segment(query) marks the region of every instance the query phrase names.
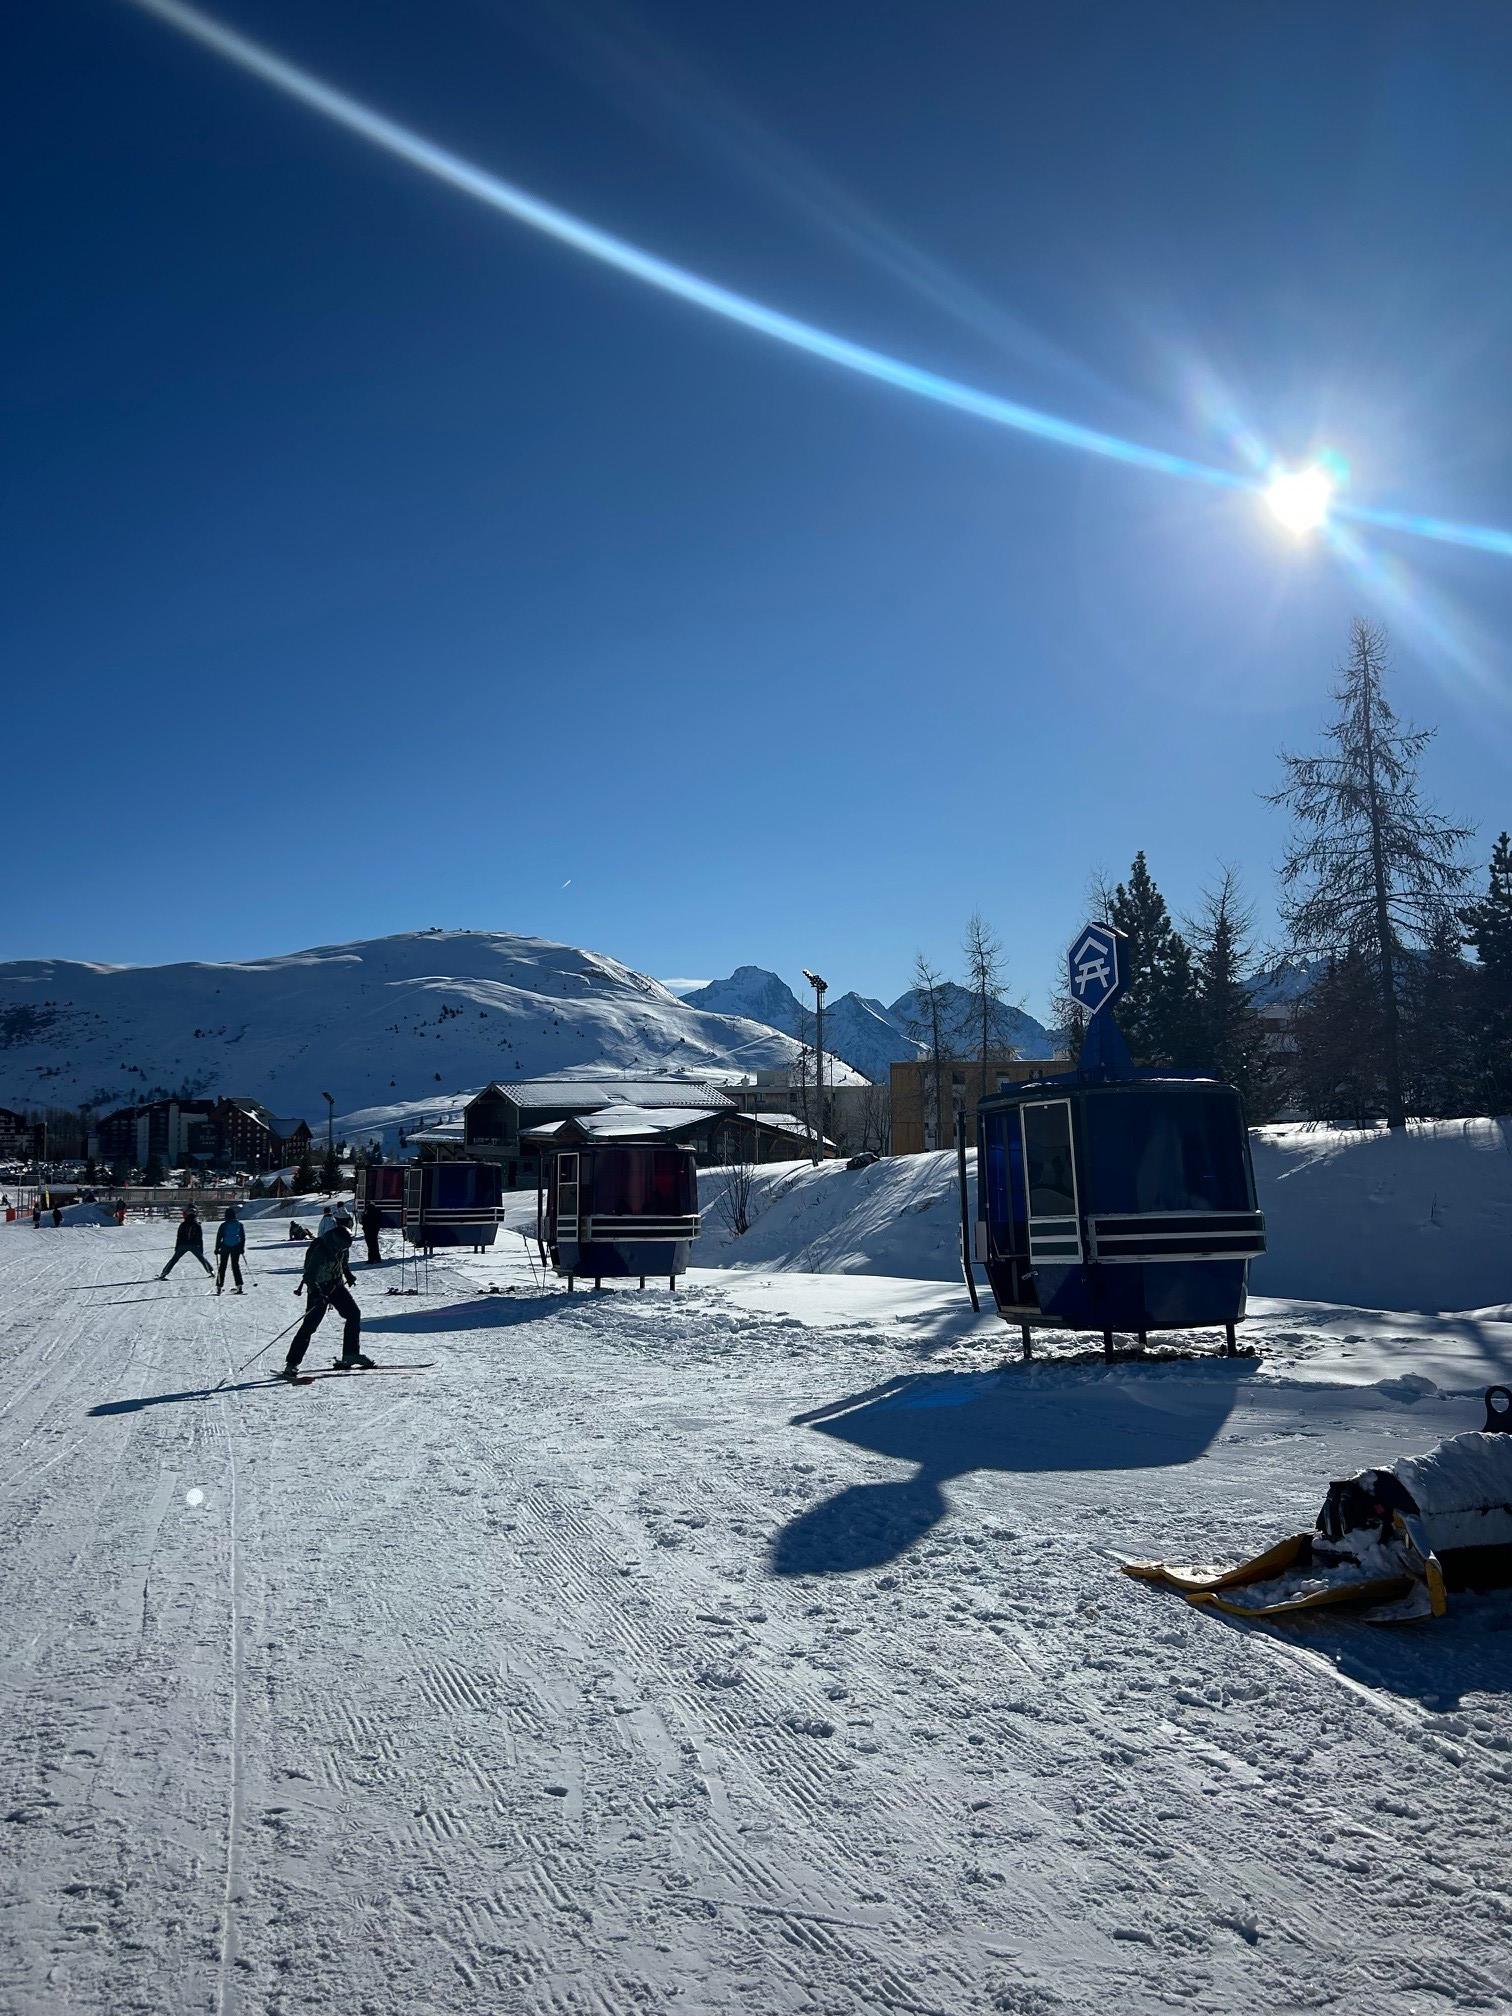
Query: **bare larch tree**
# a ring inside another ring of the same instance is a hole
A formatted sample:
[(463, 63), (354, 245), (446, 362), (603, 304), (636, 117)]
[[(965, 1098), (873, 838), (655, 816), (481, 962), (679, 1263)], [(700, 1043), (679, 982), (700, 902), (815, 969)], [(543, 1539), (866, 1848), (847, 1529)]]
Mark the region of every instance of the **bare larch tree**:
[(1340, 712), (1326, 731), (1327, 749), (1316, 755), (1281, 754), (1288, 781), (1269, 801), (1290, 810), (1296, 831), (1281, 868), (1282, 916), (1297, 951), (1337, 956), (1352, 952), (1364, 957), (1374, 978), (1380, 1006), (1381, 1067), (1388, 1126), (1405, 1127), (1406, 1110), (1400, 1006), (1402, 947), (1425, 942), (1467, 876), (1459, 851), (1474, 830), (1441, 816), (1420, 797), (1418, 765), (1435, 732), (1402, 726), (1382, 689), (1388, 643), (1384, 630), (1358, 618), (1352, 624), (1349, 655), (1333, 693)]

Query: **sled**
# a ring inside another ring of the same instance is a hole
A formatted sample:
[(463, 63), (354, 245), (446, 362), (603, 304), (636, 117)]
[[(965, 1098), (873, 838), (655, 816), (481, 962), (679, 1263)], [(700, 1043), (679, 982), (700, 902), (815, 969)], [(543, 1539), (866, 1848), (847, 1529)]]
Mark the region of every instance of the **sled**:
[(1447, 1439), (1426, 1453), (1331, 1483), (1313, 1532), (1296, 1534), (1231, 1567), (1179, 1566), (1160, 1560), (1125, 1561), (1120, 1566), (1131, 1577), (1177, 1590), (1191, 1603), (1249, 1619), (1280, 1619), (1319, 1609), (1347, 1608), (1370, 1623), (1392, 1624), (1445, 1616), (1450, 1589), (1508, 1586), (1512, 1578), (1512, 1396), (1505, 1388), (1490, 1389), (1486, 1428)]

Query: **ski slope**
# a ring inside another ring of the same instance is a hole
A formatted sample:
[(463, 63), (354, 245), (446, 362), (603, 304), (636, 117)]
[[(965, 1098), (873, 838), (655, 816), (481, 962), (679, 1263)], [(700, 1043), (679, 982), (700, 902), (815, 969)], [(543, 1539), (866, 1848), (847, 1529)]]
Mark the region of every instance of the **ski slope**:
[[(188, 1262), (161, 1284), (169, 1227), (0, 1228), (0, 2007), (15, 2012), (613, 2016), (634, 2012), (1068, 2012), (1369, 2010), (1376, 2016), (1509, 2009), (1512, 1598), (1465, 1598), (1433, 1629), (1396, 1635), (1325, 1618), (1266, 1636), (1126, 1580), (1113, 1556), (1244, 1552), (1310, 1519), (1329, 1476), (1411, 1452), (1471, 1423), (1472, 1409), (1408, 1377), (1348, 1385), (1264, 1318), (1249, 1331), (1268, 1357), (1144, 1368), (998, 1367), (1007, 1332), (945, 1284), (842, 1274), (699, 1271), (682, 1291), (566, 1296), (534, 1279), (522, 1243), (433, 1272), (427, 1295), (388, 1297), (399, 1269), (357, 1270), (370, 1350), (435, 1368), (276, 1388), (235, 1369), (292, 1316), (297, 1252), (268, 1219), (250, 1225), (252, 1289), (218, 1301)], [(1397, 1318), (1402, 1375), (1440, 1346), (1433, 1318)]]

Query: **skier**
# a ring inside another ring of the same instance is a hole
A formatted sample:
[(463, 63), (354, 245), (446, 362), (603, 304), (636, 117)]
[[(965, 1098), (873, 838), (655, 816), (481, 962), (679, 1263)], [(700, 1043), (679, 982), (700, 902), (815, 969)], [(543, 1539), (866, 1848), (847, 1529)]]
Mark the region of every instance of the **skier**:
[(317, 1229), (316, 1237), (322, 1237), (333, 1228), (336, 1222), (336, 1208), (328, 1201), (323, 1210)]
[(34, 1229), (40, 1229), (42, 1216), (40, 1201), (36, 1201), (32, 1208), (32, 1221)]
[(62, 1210), (60, 1205), (54, 1202), (51, 1215), (54, 1228), (60, 1228), (63, 1222)]
[(369, 1265), (377, 1265), (381, 1263), (379, 1235), (384, 1223), (383, 1212), (375, 1201), (370, 1199), (365, 1203), (361, 1219), (361, 1227), (367, 1244), (367, 1260)]
[(338, 1369), (370, 1367), (374, 1362), (359, 1350), (361, 1312), (348, 1290), (356, 1284), (349, 1264), (350, 1234), (333, 1221), (332, 1229), (311, 1241), (304, 1259), (301, 1284), (293, 1292), (307, 1296), (306, 1314), (292, 1341), (281, 1376), (293, 1381), (315, 1332), (329, 1309), (333, 1308), (344, 1318), (343, 1347)]
[(218, 1296), (223, 1290), (228, 1261), (233, 1274), (236, 1294), (243, 1293), (241, 1261), (245, 1246), (245, 1233), (234, 1205), (228, 1205), (224, 1211), (222, 1223), (217, 1229), (215, 1248), (217, 1259), (216, 1292)]
[(166, 1279), (186, 1253), (192, 1253), (209, 1276), (214, 1273), (203, 1252), (203, 1230), (195, 1208), (192, 1204), (183, 1207), (181, 1221), (177, 1229), (175, 1250), (172, 1258), (162, 1271), (159, 1279)]

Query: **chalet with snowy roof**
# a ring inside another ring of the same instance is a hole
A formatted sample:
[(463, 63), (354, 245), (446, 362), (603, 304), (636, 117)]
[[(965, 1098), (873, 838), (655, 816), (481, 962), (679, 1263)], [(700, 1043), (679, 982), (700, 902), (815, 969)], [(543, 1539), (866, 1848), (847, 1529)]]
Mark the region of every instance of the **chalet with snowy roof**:
[(541, 1149), (557, 1138), (554, 1131), (565, 1123), (592, 1124), (580, 1138), (660, 1138), (692, 1147), (700, 1164), (717, 1164), (736, 1159), (765, 1160), (788, 1159), (808, 1152), (801, 1128), (786, 1115), (744, 1115), (728, 1092), (716, 1083), (674, 1078), (584, 1078), (492, 1082), (464, 1107), (460, 1144), (432, 1142), (436, 1152), (501, 1163), (506, 1188), (534, 1187), (539, 1173)]
[(278, 1117), (256, 1099), (223, 1097), (216, 1108), (219, 1157), (252, 1173), (298, 1165), (311, 1150), (312, 1135), (308, 1122), (301, 1118)]

